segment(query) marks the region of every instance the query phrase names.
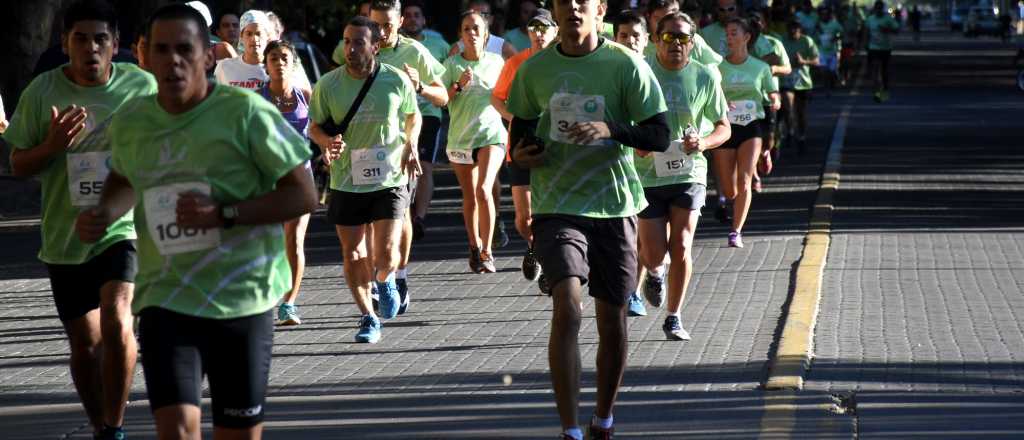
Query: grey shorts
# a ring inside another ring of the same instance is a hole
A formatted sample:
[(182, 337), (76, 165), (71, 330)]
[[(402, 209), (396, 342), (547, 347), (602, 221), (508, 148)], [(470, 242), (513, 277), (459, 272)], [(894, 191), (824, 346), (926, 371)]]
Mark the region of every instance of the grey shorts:
[(698, 183), (683, 183), (654, 187), (645, 187), (644, 191), (648, 206), (639, 214), (640, 218), (647, 219), (668, 218), (671, 206), (700, 212), (705, 203), (706, 195), (706, 186)]
[(358, 226), (368, 224), (378, 220), (395, 219), (403, 219), (408, 208), (410, 193), (406, 185), (365, 193), (358, 193), (334, 190), (330, 190), (327, 213), (328, 220), (335, 225), (344, 226)]
[(637, 243), (637, 217), (611, 218), (606, 219), (557, 214), (534, 215), (531, 227), (534, 235), (534, 248), (550, 285), (553, 286), (567, 278), (576, 277), (584, 284), (589, 284), (589, 295), (597, 299), (619, 306), (624, 305), (636, 287), (638, 274)]

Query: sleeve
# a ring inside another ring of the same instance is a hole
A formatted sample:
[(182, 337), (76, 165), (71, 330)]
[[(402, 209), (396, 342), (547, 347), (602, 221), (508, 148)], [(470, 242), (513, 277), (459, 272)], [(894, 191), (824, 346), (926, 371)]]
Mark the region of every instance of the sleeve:
[(418, 105), (415, 92), (411, 82), (405, 74), (400, 75), (402, 83), (401, 96), (400, 114), (406, 115), (418, 112)]
[(442, 77), (446, 71), (446, 67), (439, 62), (425, 47), (417, 46), (418, 53), (417, 60), (418, 65), (417, 68), (419, 74), (422, 79), (426, 79), (429, 81), (423, 81), (429, 84), (438, 83), (442, 81)]
[(782, 61), (783, 65), (787, 67), (791, 67), (791, 63), (787, 52), (784, 45), (779, 41), (774, 41), (773, 44), (775, 48), (775, 51)]
[(248, 135), (247, 141), (249, 150), (253, 161), (263, 177), (267, 180), (261, 183), (272, 186), (279, 179), (293, 169), (307, 160), (309, 156), (309, 149), (304, 138), (291, 126), (271, 104), (256, 96), (248, 96), (250, 108), (247, 131)]
[(763, 69), (760, 78), (761, 86), (764, 92), (766, 98), (768, 94), (780, 91), (779, 90), (778, 85), (774, 80), (773, 82), (771, 72), (770, 68)]
[(345, 64), (344, 59), (344, 45), (343, 41), (339, 41), (332, 53), (331, 59), (335, 64), (340, 66)]
[(626, 109), (629, 117), (634, 121), (645, 121), (656, 115), (667, 111), (667, 106), (660, 86), (651, 68), (642, 60), (631, 58), (633, 67), (625, 70), (626, 79), (623, 90), (628, 91)]
[(713, 66), (720, 64), (724, 59), (712, 49), (700, 35), (697, 35), (694, 41), (694, 51), (693, 55), (694, 59), (704, 65)]
[(225, 60), (220, 60), (222, 61), (218, 61), (214, 70), (214, 76), (216, 81), (221, 84), (229, 85), (226, 74), (225, 69)]
[(528, 62), (522, 66), (513, 79), (507, 103), (509, 112), (519, 119), (530, 120), (539, 118), (542, 112), (542, 108), (531, 91), (532, 88), (526, 83), (531, 75), (529, 69), (531, 64)]
[(446, 89), (452, 86), (457, 79), (452, 77), (456, 74), (455, 73), (456, 69), (452, 62), (452, 58), (447, 58), (444, 62), (443, 66), (445, 70), (439, 79), (441, 83)]
[(819, 49), (816, 43), (811, 38), (807, 37), (807, 53), (810, 58), (818, 58), (820, 54)]
[(3, 136), (4, 140), (14, 148), (23, 150), (33, 148), (44, 140), (49, 126), (49, 111), (44, 115), (39, 95), (40, 83), (46, 77), (37, 77), (23, 92), (7, 129)]
[(726, 116), (728, 111), (728, 105), (721, 84), (721, 80), (717, 75), (710, 74), (710, 95), (704, 110), (705, 118), (714, 123)]
[(314, 86), (311, 98), (309, 104), (309, 116), (312, 121), (319, 125), (323, 124), (329, 118), (329, 108), (327, 104), (328, 97), (326, 95), (324, 84), (330, 82), (321, 80)]

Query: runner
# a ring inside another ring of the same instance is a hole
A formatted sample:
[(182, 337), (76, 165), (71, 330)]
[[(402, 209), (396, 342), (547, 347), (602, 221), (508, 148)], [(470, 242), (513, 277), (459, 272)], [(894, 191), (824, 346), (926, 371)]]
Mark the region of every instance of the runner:
[[(693, 237), (706, 196), (707, 160), (702, 152), (714, 149), (730, 138), (730, 125), (726, 115), (728, 109), (717, 72), (706, 66), (690, 62), (689, 54), (692, 49), (696, 25), (689, 16), (682, 13), (672, 13), (659, 20), (657, 57), (647, 60), (659, 81), (668, 106), (668, 117), (672, 143), (667, 152), (659, 153), (637, 152), (636, 164), (648, 205), (639, 215), (640, 262), (646, 268), (645, 293), (653, 293), (646, 299), (657, 308), (664, 301), (665, 261), (667, 252), (672, 258), (667, 272), (668, 284), (668, 313), (662, 329), (670, 340), (690, 340), (689, 333), (681, 326), (680, 313), (685, 292), (692, 275), (692, 251)], [(646, 284), (657, 284), (657, 288), (647, 289)]]
[(37, 176), (42, 182), (42, 245), (38, 257), (47, 267), (55, 305), (69, 342), (71, 376), (97, 439), (124, 439), (122, 425), (136, 360), (137, 349), (130, 308), (137, 269), (134, 225), (130, 216), (116, 216), (110, 228), (84, 244), (75, 234), (75, 218), (98, 202), (106, 174), (111, 145), (104, 136), (109, 117), (131, 98), (155, 93), (156, 85), (152, 76), (132, 64), (111, 62), (117, 50), (119, 33), (116, 12), (104, 2), (80, 1), (70, 5), (64, 15), (61, 42), (71, 62), (37, 76), (23, 92), (3, 139), (12, 147), (11, 162), (13, 174), (19, 177)]
[[(484, 47), (486, 51), (500, 55), (506, 60), (517, 54), (517, 49), (510, 43), (501, 37), (494, 35), (489, 35)], [(493, 17), (491, 5), (489, 0), (470, 0), (465, 11), (474, 11), (479, 13), (487, 19), (489, 29), (493, 21)], [(460, 40), (451, 46), (448, 56), (450, 57), (465, 49), (464, 45)]]
[(479, 12), (470, 10), (462, 14), (460, 29), (461, 41), (465, 48), (462, 53), (448, 58), (444, 64), (446, 72), (443, 78), (448, 89), (452, 128), (449, 132), (447, 155), (461, 187), (463, 217), (470, 245), (469, 264), (472, 273), (493, 273), (497, 271), (492, 251), (492, 237), (495, 231), (496, 205), (491, 190), (505, 155), (504, 142), (507, 136), (500, 114), (490, 105), (490, 96), (505, 61), (500, 56), (483, 50), (489, 34), (485, 17)]
[[(267, 85), (259, 90), (260, 94), (277, 108), (292, 127), (308, 140), (309, 111), (309, 94), (293, 85), (291, 79), (297, 63), (301, 62), (292, 44), (282, 40), (270, 41), (264, 52), (267, 72), (270, 79)], [(291, 288), (285, 295), (278, 309), (278, 320), (280, 325), (299, 325), (301, 321), (295, 301), (299, 293), (305, 268), (304, 240), (310, 217), (309, 214), (284, 222), (285, 244), (292, 280)], [(313, 173), (308, 159), (305, 165), (308, 172)]]
[(826, 86), (827, 94), (829, 97), (837, 82), (840, 62), (839, 54), (842, 49), (842, 37), (844, 30), (842, 25), (833, 16), (832, 9), (827, 6), (821, 6), (818, 11), (820, 19), (818, 34), (818, 44), (820, 51), (821, 70), (826, 81)]
[[(373, 309), (370, 297), (371, 280), (380, 296), (380, 315), (389, 320), (397, 315), (402, 304), (395, 277), (400, 257), (399, 242), (404, 218), (408, 212), (409, 180), (419, 169), (416, 146), (421, 120), (416, 104), (413, 81), (397, 67), (377, 61), (376, 55), (384, 39), (376, 22), (358, 15), (344, 28), (345, 66), (330, 72), (317, 83), (310, 103), (311, 137), (320, 146), (331, 169), (328, 219), (335, 224), (343, 254), (345, 278), (361, 314), (360, 327), (355, 337), (356, 342), (375, 343), (381, 338), (381, 323)], [(373, 224), (372, 257), (367, 254), (367, 226)], [(395, 4), (385, 15), (398, 17), (398, 11)], [(393, 26), (390, 32), (397, 37), (398, 26)]]
[(597, 360), (597, 406), (589, 424), (590, 438), (610, 439), (614, 429), (612, 411), (626, 363), (628, 345), (625, 304), (637, 281), (636, 214), (646, 206), (631, 152), (626, 146), (642, 145), (651, 150), (666, 151), (669, 139), (664, 98), (649, 67), (621, 46), (598, 37), (595, 24), (599, 0), (556, 0), (554, 4), (561, 37), (559, 45), (545, 49), (523, 63), (513, 82), (507, 109), (515, 116), (512, 125), (513, 158), (519, 165), (531, 169), (531, 193), (536, 251), (553, 288), (553, 310), (549, 356), (553, 387), (564, 439), (583, 439), (578, 423), (580, 361), (578, 334), (581, 323), (583, 285), (589, 284), (589, 294), (593, 296), (600, 336)]
[[(441, 161), (440, 134), (443, 117), (442, 112), (435, 106), (422, 103), (423, 97), (421, 101), (420, 111), (423, 116), (423, 126), (418, 143), (420, 163), (423, 173), (418, 180), (413, 198), (412, 217), (412, 239), (419, 239), (425, 236), (426, 229), (424, 224), (433, 195), (434, 187), (434, 179), (433, 174), (434, 164)], [(402, 3), (403, 17), (401, 31), (405, 36), (421, 43), (436, 60), (445, 60), (450, 47), (442, 38), (434, 33), (425, 32), (426, 19), (422, 2), (418, 0), (413, 0)], [(403, 269), (408, 263), (408, 252), (403, 252)]]
[[(815, 38), (819, 29), (820, 17), (815, 11), (814, 7), (811, 0), (803, 0), (800, 9), (796, 12), (794, 17), (801, 27), (805, 36), (806, 35)], [(787, 33), (789, 27), (787, 23)]]
[[(678, 0), (651, 0), (647, 2), (645, 15), (647, 19), (647, 29), (655, 29), (659, 20), (667, 14), (680, 11), (680, 4)], [(713, 66), (721, 63), (723, 57), (710, 47), (700, 35), (695, 35), (693, 39), (694, 41), (694, 47), (691, 53), (691, 59), (707, 66)], [(656, 56), (656, 41), (653, 41), (654, 35), (651, 35), (652, 41), (646, 45), (644, 56), (648, 58)]]
[(725, 23), (741, 15), (736, 0), (717, 0), (717, 21), (700, 29), (700, 34), (712, 49), (722, 56), (728, 55), (728, 46), (726, 40)]
[[(558, 27), (550, 12), (545, 9), (538, 9), (528, 23), (528, 28), (531, 45), (529, 49), (520, 52), (505, 63), (491, 97), (491, 104), (508, 124), (514, 116), (508, 111), (506, 103), (512, 82), (522, 63), (551, 44), (558, 35)], [(532, 212), (530, 202), (530, 174), (528, 169), (519, 167), (516, 163), (511, 161), (511, 156), (507, 155), (508, 166), (515, 213), (515, 226), (519, 234), (527, 242), (527, 251), (521, 266), (522, 273), (527, 280), (537, 281), (542, 293), (551, 294), (539, 262), (536, 257), (531, 226), (532, 220)]]
[(843, 37), (840, 64), (840, 85), (845, 86), (849, 82), (852, 72), (856, 72), (855, 63), (855, 57), (861, 46), (864, 20), (863, 14), (859, 8), (851, 6), (847, 4), (840, 5), (840, 18), (842, 22), (843, 30)]
[[(772, 74), (772, 82), (778, 87), (780, 78), (792, 72), (789, 57), (781, 40), (770, 34), (765, 30), (769, 29), (764, 10), (753, 10), (749, 15), (749, 20), (752, 32), (756, 36), (752, 54), (759, 59), (770, 65)], [(764, 139), (762, 153), (758, 161), (758, 165), (753, 176), (752, 187), (753, 192), (762, 192), (763, 186), (760, 177), (761, 168), (768, 174), (778, 153), (777, 137), (776, 133), (779, 129), (779, 116), (768, 100), (764, 104), (765, 116)], [(724, 196), (720, 194), (716, 217), (723, 217), (725, 225), (729, 223), (728, 212), (724, 209), (725, 201)]]
[(718, 65), (722, 80), (722, 87), (729, 105), (728, 117), (731, 124), (731, 138), (713, 152), (714, 166), (719, 186), (727, 199), (733, 206), (732, 229), (728, 237), (728, 246), (733, 247), (743, 247), (742, 231), (750, 205), (752, 178), (761, 149), (765, 115), (764, 102), (771, 101), (771, 107), (777, 110), (780, 106), (778, 90), (772, 79), (770, 66), (747, 53), (751, 37), (750, 26), (746, 20), (737, 18), (728, 22), (726, 26), (729, 54), (725, 61)]
[(206, 24), (195, 10), (178, 4), (160, 8), (149, 21), (148, 58), (159, 87), (157, 95), (134, 98), (111, 119), (112, 170), (107, 178), (99, 206), (80, 215), (77, 224), (83, 242), (99, 240), (114, 219), (133, 209), (139, 224), (139, 287), (131, 309), (140, 316), (140, 331), (148, 399), (160, 438), (200, 438), (200, 392), (204, 373), (209, 377), (215, 438), (260, 438), (273, 339), (273, 307), (290, 285), (279, 223), (312, 211), (316, 203), (315, 187), (303, 166), (307, 150), (304, 141), (266, 100), (234, 88), (208, 83), (204, 70), (214, 62)]
[[(440, 128), (441, 113), (439, 108), (447, 105), (448, 95), (440, 77), (444, 74), (444, 68), (429, 52), (425, 47), (413, 39), (402, 36), (399, 32), (402, 26), (401, 3), (396, 0), (377, 0), (371, 3), (370, 17), (381, 29), (382, 39), (377, 54), (377, 59), (380, 63), (389, 65), (404, 72), (412, 82), (420, 113), (422, 117), (416, 145), (424, 146), (416, 156), (425, 158), (420, 163), (418, 168), (422, 170), (423, 162), (429, 162), (426, 157), (438, 157), (436, 142)], [(396, 277), (396, 284), (401, 300), (400, 314), (406, 313), (409, 303), (407, 272), (414, 233), (412, 216), (406, 211), (402, 224), (402, 233), (399, 243), (400, 256)], [(373, 238), (373, 225), (367, 225), (367, 253), (374, 255), (374, 245), (380, 242)], [(414, 196), (417, 189), (417, 175), (411, 175), (409, 181), (409, 202)], [(422, 219), (417, 222), (422, 229)], [(422, 144), (417, 143), (421, 140), (426, 141)]]
[(810, 66), (819, 66), (819, 50), (811, 37), (803, 34), (803, 29), (800, 23), (794, 21), (789, 24), (787, 37), (782, 40), (790, 59), (791, 65), (795, 67), (792, 73), (783, 78), (781, 86), (784, 112), (787, 118), (786, 145), (797, 145), (798, 154), (804, 154), (806, 146), (807, 104), (810, 92), (813, 88), (813, 83)]
[(874, 3), (872, 14), (867, 17), (864, 25), (867, 36), (869, 71), (874, 82), (874, 101), (880, 103), (887, 101), (890, 95), (889, 82), (889, 64), (893, 46), (891, 36), (899, 31), (899, 24), (890, 14), (886, 13), (884, 1), (879, 0)]
[(524, 0), (519, 3), (519, 18), (518, 22), (519, 26), (505, 33), (502, 37), (516, 49), (517, 53), (529, 49), (531, 45), (529, 34), (528, 26), (532, 18), (536, 15), (536, 11), (543, 6), (540, 0)]

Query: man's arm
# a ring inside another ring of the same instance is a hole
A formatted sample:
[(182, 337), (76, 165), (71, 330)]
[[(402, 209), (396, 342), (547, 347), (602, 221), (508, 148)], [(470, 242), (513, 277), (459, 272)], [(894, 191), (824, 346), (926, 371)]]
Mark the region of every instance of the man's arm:
[(113, 221), (124, 215), (134, 206), (135, 200), (134, 189), (126, 178), (111, 170), (105, 181), (99, 204), (95, 207), (81, 212), (76, 220), (75, 227), (81, 241), (85, 243), (92, 243), (101, 239), (106, 233), (107, 229)]
[(666, 112), (661, 112), (635, 125), (627, 123), (607, 122), (610, 134), (609, 138), (627, 146), (648, 151), (666, 152), (670, 145), (670, 132)]
[[(234, 224), (247, 225), (256, 225), (280, 223), (313, 212), (318, 202), (317, 192), (311, 177), (304, 164), (299, 164), (277, 181), (274, 189), (258, 197), (240, 202), (234, 205), (238, 213)], [(204, 228), (214, 228), (223, 226), (224, 222), (221, 213), (222, 206), (207, 195), (193, 193), (181, 194), (178, 200), (176, 211), (179, 225), (183, 227)]]
[(85, 108), (72, 105), (59, 112), (56, 107), (51, 107), (51, 120), (47, 135), (43, 142), (29, 149), (23, 149), (13, 148), (11, 155), (12, 174), (17, 177), (28, 177), (36, 174), (46, 167), (54, 157), (69, 148), (74, 138), (84, 129), (87, 116)]

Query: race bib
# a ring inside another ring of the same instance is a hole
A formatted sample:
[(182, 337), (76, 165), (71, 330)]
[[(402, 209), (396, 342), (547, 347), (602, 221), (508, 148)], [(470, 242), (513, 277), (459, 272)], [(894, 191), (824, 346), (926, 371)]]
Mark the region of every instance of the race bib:
[(219, 245), (221, 240), (219, 228), (209, 229), (186, 228), (179, 226), (176, 222), (176, 208), (180, 193), (195, 192), (210, 195), (211, 191), (209, 184), (196, 182), (171, 184), (147, 189), (144, 194), (144, 204), (147, 221), (147, 228), (160, 254), (166, 256), (195, 251), (210, 249)]
[(742, 126), (746, 126), (754, 120), (756, 115), (756, 103), (751, 100), (744, 100), (742, 101), (735, 101), (730, 103), (731, 108), (728, 112), (728, 118), (731, 124)]
[(655, 170), (658, 177), (670, 177), (687, 175), (693, 170), (693, 157), (685, 152), (682, 140), (673, 140), (666, 152), (654, 152), (653, 156), (655, 163)]
[[(549, 135), (552, 140), (563, 143), (576, 144), (569, 137), (569, 131), (580, 123), (604, 121), (605, 107), (604, 97), (600, 95), (582, 95), (563, 93), (554, 93), (549, 102), (549, 111), (551, 118), (551, 125)], [(594, 146), (603, 145), (604, 140), (598, 140), (590, 144)]]
[(454, 150), (450, 149), (446, 151), (449, 162), (459, 164), (472, 164), (474, 163), (471, 151), (459, 150)]
[(75, 153), (67, 154), (67, 167), (70, 197), (72, 205), (76, 207), (89, 207), (98, 205), (104, 182), (110, 171), (111, 152), (107, 151), (97, 152)]
[(388, 159), (388, 149), (381, 147), (353, 150), (351, 154), (353, 185), (373, 185), (383, 183), (393, 171), (390, 163)]

